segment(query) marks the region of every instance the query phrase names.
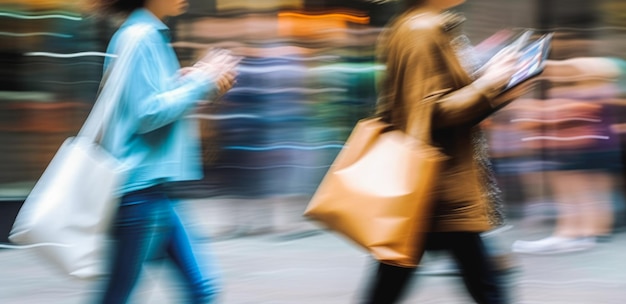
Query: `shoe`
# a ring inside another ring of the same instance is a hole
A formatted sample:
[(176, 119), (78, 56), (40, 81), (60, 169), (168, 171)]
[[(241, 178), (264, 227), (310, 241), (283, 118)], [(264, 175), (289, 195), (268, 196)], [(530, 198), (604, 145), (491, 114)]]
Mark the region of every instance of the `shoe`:
[(515, 241), (512, 247), (513, 252), (531, 254), (555, 254), (580, 251), (591, 249), (596, 243), (595, 238), (591, 237), (568, 238), (564, 237), (551, 236), (537, 241)]

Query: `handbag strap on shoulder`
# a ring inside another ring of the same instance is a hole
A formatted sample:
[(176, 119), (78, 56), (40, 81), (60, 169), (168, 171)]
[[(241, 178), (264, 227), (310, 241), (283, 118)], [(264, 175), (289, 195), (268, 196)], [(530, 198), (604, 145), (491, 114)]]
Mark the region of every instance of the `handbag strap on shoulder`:
[(146, 25), (137, 25), (129, 28), (124, 35), (121, 35), (119, 42), (120, 47), (115, 58), (105, 72), (101, 81), (97, 98), (87, 118), (78, 133), (78, 137), (89, 139), (94, 142), (98, 142), (102, 136), (106, 125), (120, 99), (127, 82), (132, 62), (135, 58), (137, 48), (142, 40), (141, 37), (145, 35), (151, 28)]

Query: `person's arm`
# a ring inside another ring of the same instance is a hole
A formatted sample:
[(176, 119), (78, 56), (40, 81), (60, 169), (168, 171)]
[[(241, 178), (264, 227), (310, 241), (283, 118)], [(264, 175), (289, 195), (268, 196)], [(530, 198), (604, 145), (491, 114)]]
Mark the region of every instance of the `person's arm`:
[(477, 124), (494, 112), (495, 108), (491, 104), (491, 99), (481, 90), (472, 85), (468, 85), (462, 88), (443, 95), (436, 101), (434, 126), (441, 128), (452, 127), (460, 125)]
[[(509, 78), (514, 72), (517, 56), (514, 52), (501, 54), (480, 77), (471, 83), (469, 78), (456, 59), (456, 54), (445, 37), (427, 32), (420, 39), (416, 39), (414, 49), (408, 56), (408, 66), (417, 67), (415, 71), (410, 73), (410, 82), (424, 87), (418, 94), (425, 96), (431, 96), (433, 92), (440, 92), (434, 99), (435, 106), (434, 111), (433, 128), (447, 128), (451, 127), (477, 124), (498, 109), (502, 103), (519, 95), (511, 94), (502, 99), (499, 95), (500, 90), (507, 82)], [(465, 86), (455, 89), (459, 82), (467, 82)], [(522, 90), (517, 90), (511, 93), (521, 94)], [(415, 96), (411, 98), (421, 98)]]
[[(492, 113), (494, 109), (491, 105), (486, 86), (469, 84), (459, 89), (452, 90), (459, 77), (452, 74), (452, 68), (459, 63), (449, 61), (457, 56), (448, 44), (435, 32), (430, 30), (414, 32), (406, 39), (413, 40), (404, 45), (400, 58), (405, 58), (404, 64), (407, 70), (403, 84), (403, 98), (408, 101), (420, 103), (428, 96), (435, 105), (433, 120), (433, 128), (443, 128), (477, 123)], [(456, 70), (457, 74), (465, 71)]]
[(175, 75), (163, 75), (160, 65), (163, 57), (152, 43), (160, 43), (156, 39), (161, 37), (146, 37), (146, 42), (140, 45), (134, 58), (133, 67), (130, 71), (125, 97), (128, 103), (127, 108), (131, 117), (135, 117), (137, 121), (137, 133), (147, 133), (172, 123), (188, 114), (197, 105), (200, 100), (216, 87), (209, 78), (200, 71), (193, 71), (176, 80), (170, 80), (176, 85), (164, 87), (162, 77), (171, 77)]

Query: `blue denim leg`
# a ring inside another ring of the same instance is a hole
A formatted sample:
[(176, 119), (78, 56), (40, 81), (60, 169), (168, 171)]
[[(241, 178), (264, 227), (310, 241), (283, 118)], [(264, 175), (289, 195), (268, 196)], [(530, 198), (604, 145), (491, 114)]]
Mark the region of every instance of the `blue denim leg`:
[(172, 227), (171, 234), (166, 244), (167, 253), (179, 270), (188, 286), (190, 297), (189, 303), (198, 304), (203, 304), (212, 303), (216, 298), (219, 291), (217, 283), (216, 272), (211, 258), (207, 252), (202, 252), (199, 248), (195, 247), (175, 210), (170, 206), (171, 221)]
[(113, 229), (113, 236), (115, 241), (111, 255), (110, 273), (104, 296), (101, 303), (106, 304), (121, 304), (126, 303), (140, 275), (143, 263), (150, 254), (151, 243), (153, 239), (157, 238), (156, 234), (162, 232), (160, 220), (162, 218), (160, 210), (166, 197), (157, 193), (142, 193), (138, 194), (131, 194), (123, 197)]
[(122, 304), (127, 302), (141, 272), (143, 263), (156, 256), (163, 256), (162, 252), (166, 251), (169, 257), (179, 270), (190, 292), (189, 304), (212, 303), (218, 292), (212, 259), (206, 254), (194, 247), (184, 226), (173, 208), (171, 200), (157, 188), (132, 193), (123, 197), (114, 227), (113, 235), (116, 242), (113, 247), (110, 274), (102, 304)]

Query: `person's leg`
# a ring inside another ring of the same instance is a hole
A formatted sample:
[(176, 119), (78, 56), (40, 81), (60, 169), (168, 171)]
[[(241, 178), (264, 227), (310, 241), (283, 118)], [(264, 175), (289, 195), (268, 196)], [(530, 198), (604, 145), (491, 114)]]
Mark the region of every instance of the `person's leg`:
[(612, 231), (613, 221), (612, 201), (611, 194), (613, 190), (613, 178), (610, 173), (597, 170), (564, 171), (559, 177), (559, 181), (555, 181), (555, 190), (565, 198), (559, 202), (559, 219), (552, 235), (572, 240), (573, 249), (579, 247), (579, 249), (590, 248), (595, 242), (595, 237), (602, 237), (610, 235)]
[(557, 211), (556, 224), (554, 230), (550, 236), (536, 241), (516, 241), (513, 245), (513, 252), (532, 254), (534, 253), (549, 254), (586, 250), (595, 247), (595, 236), (606, 236), (611, 230), (613, 217), (611, 210), (612, 204), (610, 196), (611, 186), (611, 179), (607, 179), (600, 173), (593, 175), (592, 171), (580, 170), (564, 170), (560, 171), (551, 171), (547, 173), (548, 178), (555, 200)]
[(480, 234), (485, 248), (494, 271), (494, 275), (496, 279), (506, 303), (512, 302), (517, 291), (517, 287), (515, 281), (518, 276), (517, 272), (520, 270), (520, 265), (516, 257), (511, 251), (509, 247), (504, 245), (504, 239), (501, 233), (511, 228), (511, 226), (504, 226), (493, 230)]
[(598, 237), (605, 237), (611, 235), (614, 220), (612, 196), (614, 189), (614, 177), (608, 172), (599, 170), (586, 172), (580, 179), (586, 182), (579, 185), (585, 190), (581, 195), (581, 199), (585, 202), (581, 204), (582, 222), (582, 236), (595, 238)]
[(201, 254), (199, 248), (194, 248), (193, 244), (184, 226), (179, 217), (170, 205), (169, 210), (170, 214), (171, 234), (166, 244), (166, 250), (170, 257), (181, 273), (185, 281), (189, 287), (190, 297), (190, 303), (198, 304), (203, 303), (211, 303), (216, 297), (219, 291), (217, 284), (217, 275), (212, 263), (210, 256), (207, 254)]
[(397, 302), (404, 292), (415, 269), (393, 266), (379, 262), (378, 268), (366, 294), (363, 304), (392, 304)]
[(155, 218), (153, 215), (154, 211), (153, 201), (154, 197), (149, 194), (145, 195), (135, 195), (125, 196), (119, 209), (113, 230), (113, 237), (115, 241), (112, 248), (110, 272), (101, 303), (106, 304), (122, 304), (127, 302), (132, 291), (136, 284), (142, 268), (142, 265), (148, 254), (150, 243), (152, 237)]
[(475, 301), (480, 304), (500, 304), (507, 303), (505, 293), (482, 239), (479, 233), (463, 232), (452, 232), (448, 233), (441, 233), (440, 239), (445, 239), (446, 244), (460, 267), (465, 285), (470, 294)]
[(553, 235), (558, 237), (571, 238), (582, 237), (583, 219), (582, 206), (586, 203), (581, 195), (585, 192), (586, 182), (584, 175), (577, 171), (554, 171), (549, 173), (551, 185), (554, 191), (557, 205), (558, 215)]

